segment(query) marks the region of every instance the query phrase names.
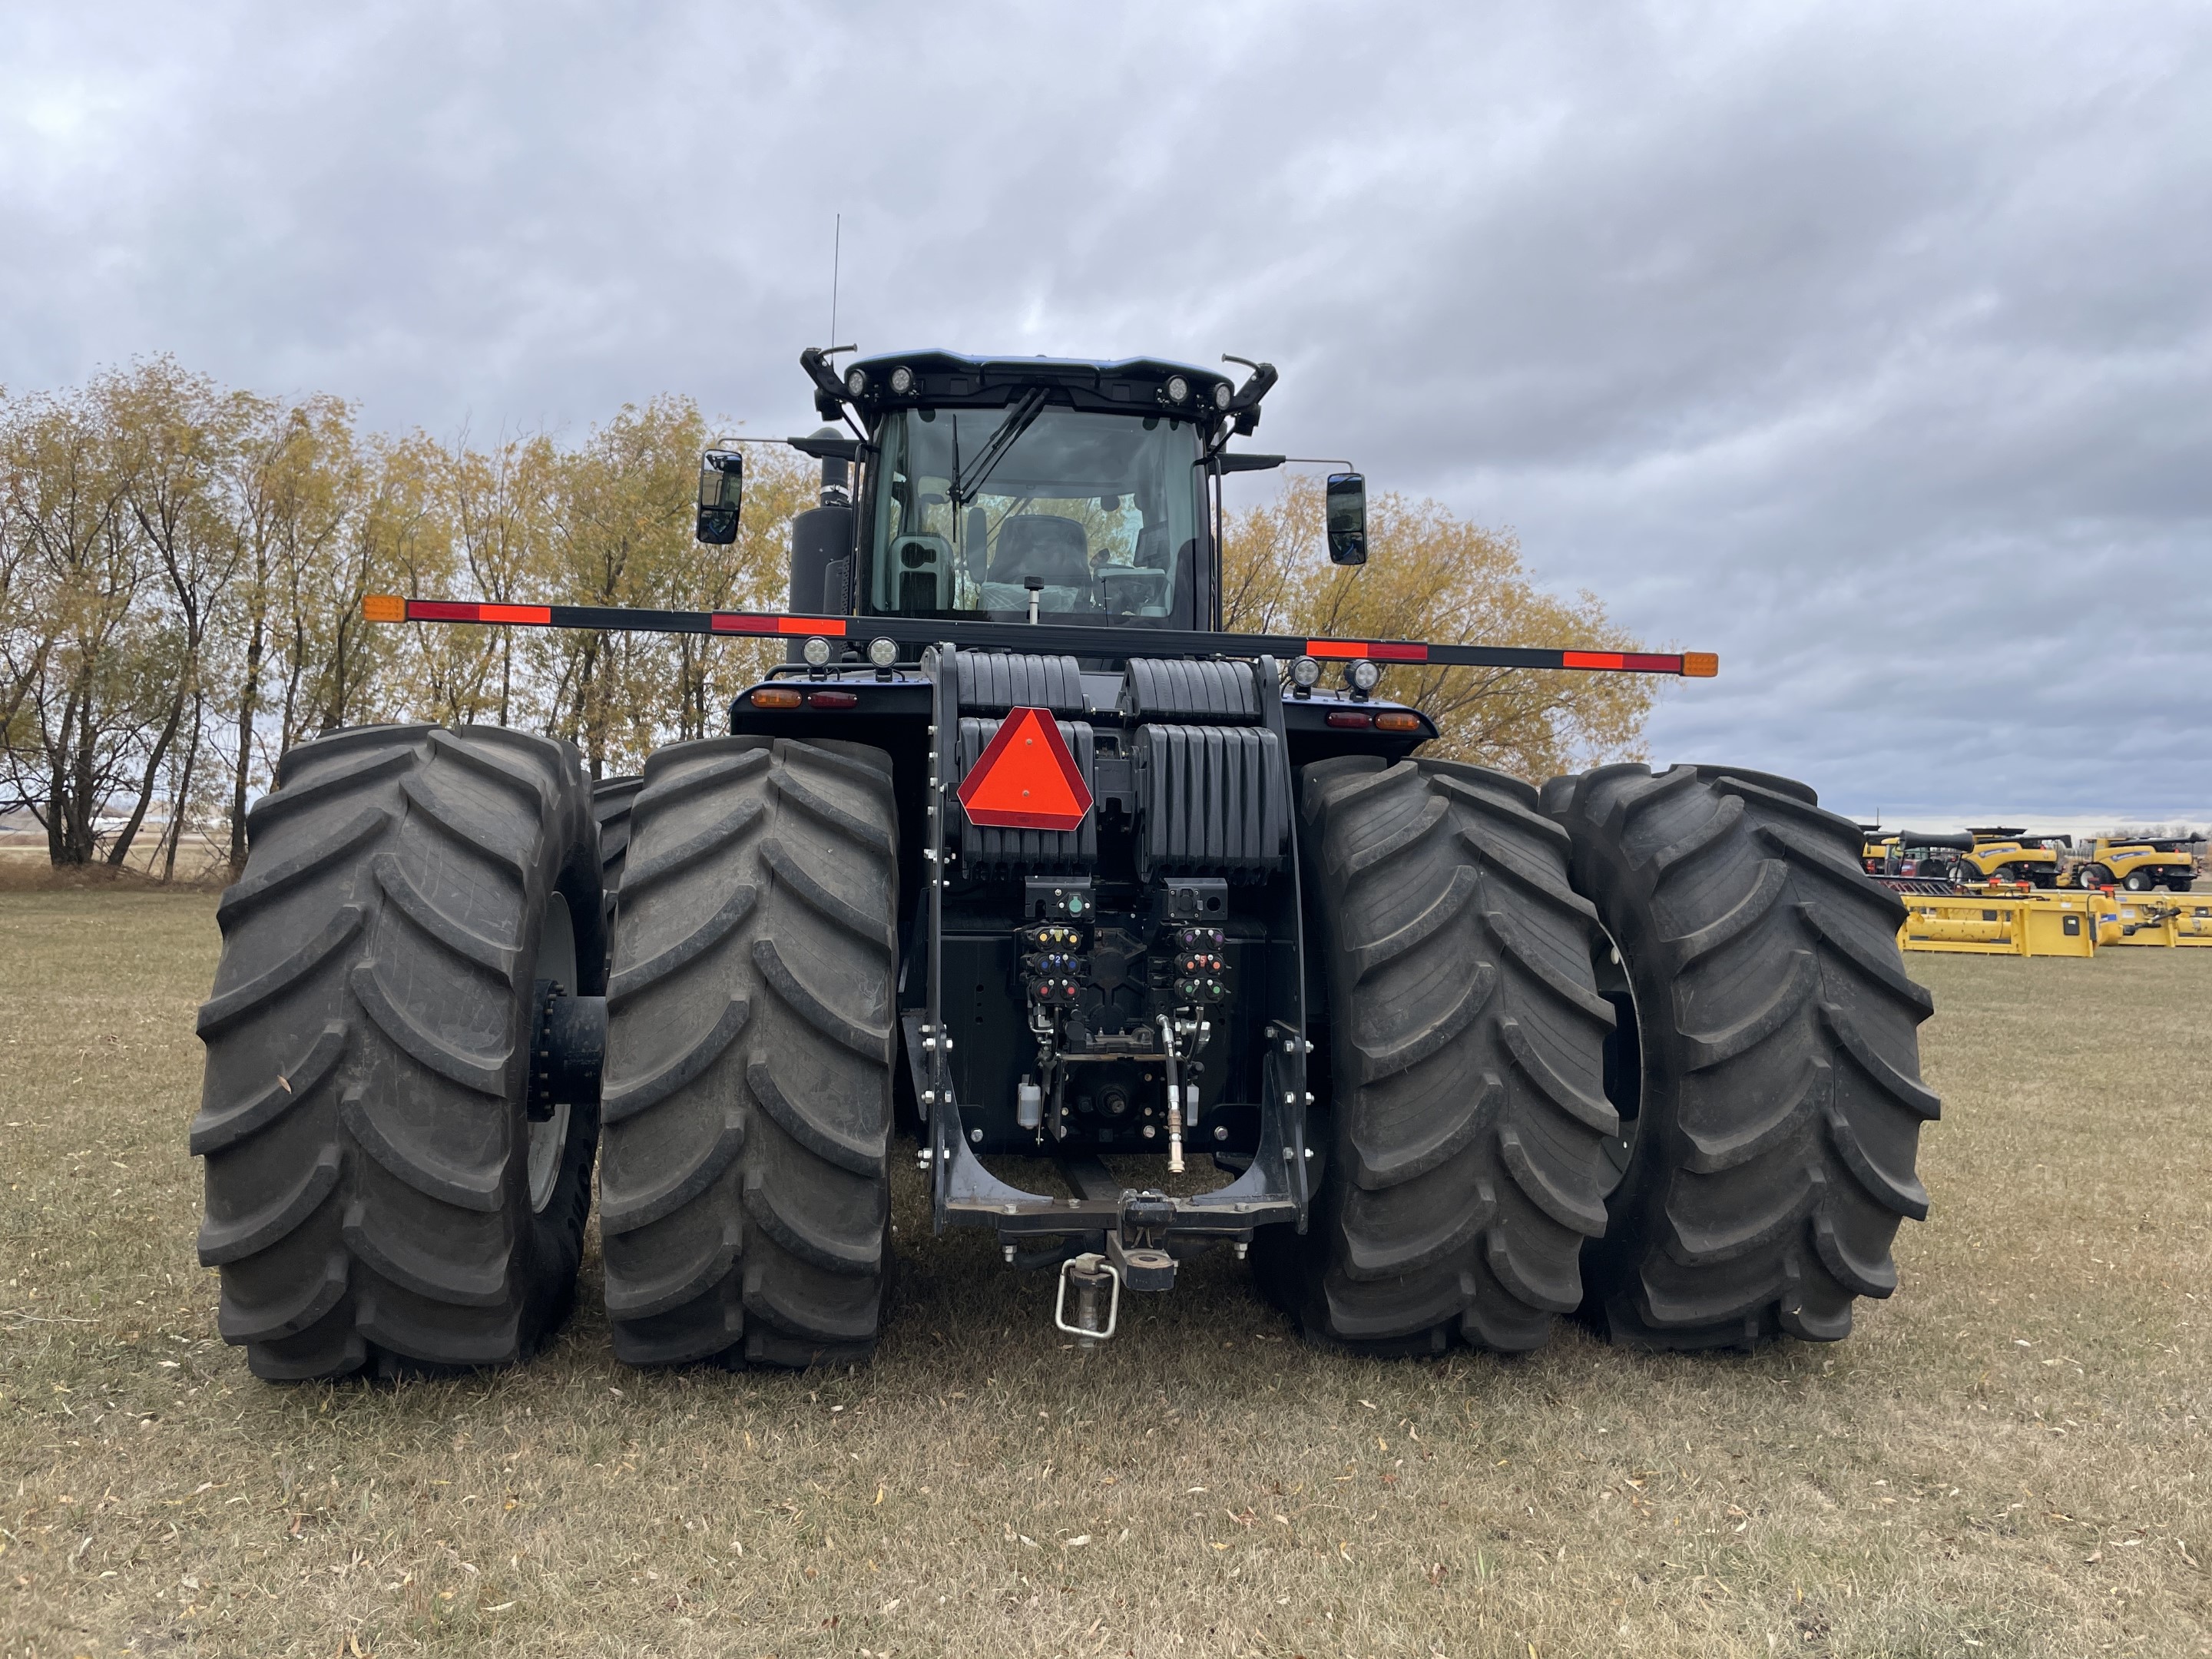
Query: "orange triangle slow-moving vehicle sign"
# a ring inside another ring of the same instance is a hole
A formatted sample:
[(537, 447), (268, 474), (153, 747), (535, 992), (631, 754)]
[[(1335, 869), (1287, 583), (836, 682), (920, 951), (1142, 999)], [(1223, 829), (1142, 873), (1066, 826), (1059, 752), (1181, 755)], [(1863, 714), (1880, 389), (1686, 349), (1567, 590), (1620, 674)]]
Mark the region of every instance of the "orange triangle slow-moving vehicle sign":
[(1093, 798), (1050, 713), (1031, 707), (1012, 708), (957, 788), (957, 796), (969, 819), (978, 826), (1066, 831), (1076, 829), (1092, 806)]

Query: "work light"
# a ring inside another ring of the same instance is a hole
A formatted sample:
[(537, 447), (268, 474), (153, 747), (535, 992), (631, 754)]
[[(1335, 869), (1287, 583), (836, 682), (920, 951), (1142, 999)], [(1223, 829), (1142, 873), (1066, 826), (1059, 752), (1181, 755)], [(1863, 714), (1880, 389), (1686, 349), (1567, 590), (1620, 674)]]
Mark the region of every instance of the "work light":
[(821, 636), (812, 636), (806, 640), (802, 648), (803, 659), (811, 667), (821, 668), (828, 665), (831, 658), (831, 647), (828, 640)]
[(1346, 682), (1357, 694), (1364, 696), (1372, 691), (1379, 681), (1381, 672), (1379, 665), (1370, 659), (1362, 659), (1352, 661), (1346, 672)]

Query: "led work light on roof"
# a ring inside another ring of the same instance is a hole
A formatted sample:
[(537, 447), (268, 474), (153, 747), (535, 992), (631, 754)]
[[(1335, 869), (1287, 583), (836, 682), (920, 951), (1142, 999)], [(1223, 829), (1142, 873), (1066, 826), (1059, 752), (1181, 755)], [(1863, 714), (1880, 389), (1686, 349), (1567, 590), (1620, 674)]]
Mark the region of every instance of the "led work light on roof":
[(1180, 374), (1170, 377), (1165, 386), (1166, 395), (1170, 402), (1179, 404), (1186, 402), (1189, 394), (1188, 381)]
[(889, 669), (897, 662), (898, 648), (896, 642), (887, 637), (879, 636), (871, 641), (866, 649), (867, 657), (872, 665), (879, 669)]
[(1372, 660), (1364, 658), (1351, 661), (1346, 671), (1346, 680), (1354, 692), (1363, 696), (1373, 690), (1378, 683), (1382, 671), (1380, 665)]
[(1226, 380), (1216, 383), (1212, 398), (1217, 409), (1224, 410), (1228, 409), (1232, 400), (1232, 392)]
[(864, 392), (867, 383), (866, 375), (863, 370), (856, 367), (849, 370), (845, 379), (846, 388), (852, 396), (858, 398)]
[(831, 645), (826, 638), (817, 635), (807, 638), (802, 648), (803, 659), (812, 668), (823, 668), (830, 663), (831, 657)]
[(915, 375), (908, 367), (902, 365), (894, 368), (890, 376), (890, 387), (895, 394), (903, 396), (911, 392), (915, 384)]
[(1318, 683), (1322, 673), (1322, 666), (1318, 660), (1310, 656), (1303, 655), (1291, 661), (1290, 674), (1294, 685), (1302, 690), (1309, 690)]

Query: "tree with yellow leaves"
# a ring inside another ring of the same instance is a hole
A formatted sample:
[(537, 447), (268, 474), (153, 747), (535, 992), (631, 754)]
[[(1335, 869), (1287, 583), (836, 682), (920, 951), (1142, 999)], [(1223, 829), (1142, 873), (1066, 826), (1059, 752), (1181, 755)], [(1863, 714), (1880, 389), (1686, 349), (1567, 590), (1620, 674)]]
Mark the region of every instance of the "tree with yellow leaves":
[[(1318, 480), (1292, 477), (1273, 501), (1231, 516), (1224, 528), (1224, 624), (1233, 631), (1418, 640), (1438, 643), (1642, 649), (1586, 591), (1570, 602), (1542, 591), (1528, 575), (1515, 538), (1462, 520), (1437, 502), (1389, 494), (1370, 498), (1368, 514), (1370, 562), (1363, 567), (1334, 567), (1325, 555), (1323, 490)], [(1536, 782), (1602, 761), (1644, 758), (1642, 731), (1656, 693), (1648, 676), (1405, 665), (1387, 668), (1382, 694), (1429, 714), (1442, 734), (1425, 753), (1480, 762)]]

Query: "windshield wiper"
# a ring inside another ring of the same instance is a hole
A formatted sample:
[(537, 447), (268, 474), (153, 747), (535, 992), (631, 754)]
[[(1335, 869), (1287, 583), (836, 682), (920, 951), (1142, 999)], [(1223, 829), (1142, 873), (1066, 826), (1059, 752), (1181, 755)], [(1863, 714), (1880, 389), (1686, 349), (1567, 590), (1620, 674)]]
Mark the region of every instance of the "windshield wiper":
[(973, 501), (996, 467), (1042, 410), (1048, 395), (1047, 387), (1036, 387), (1024, 396), (989, 438), (966, 476), (955, 477), (951, 488), (951, 505), (956, 514), (962, 507)]

